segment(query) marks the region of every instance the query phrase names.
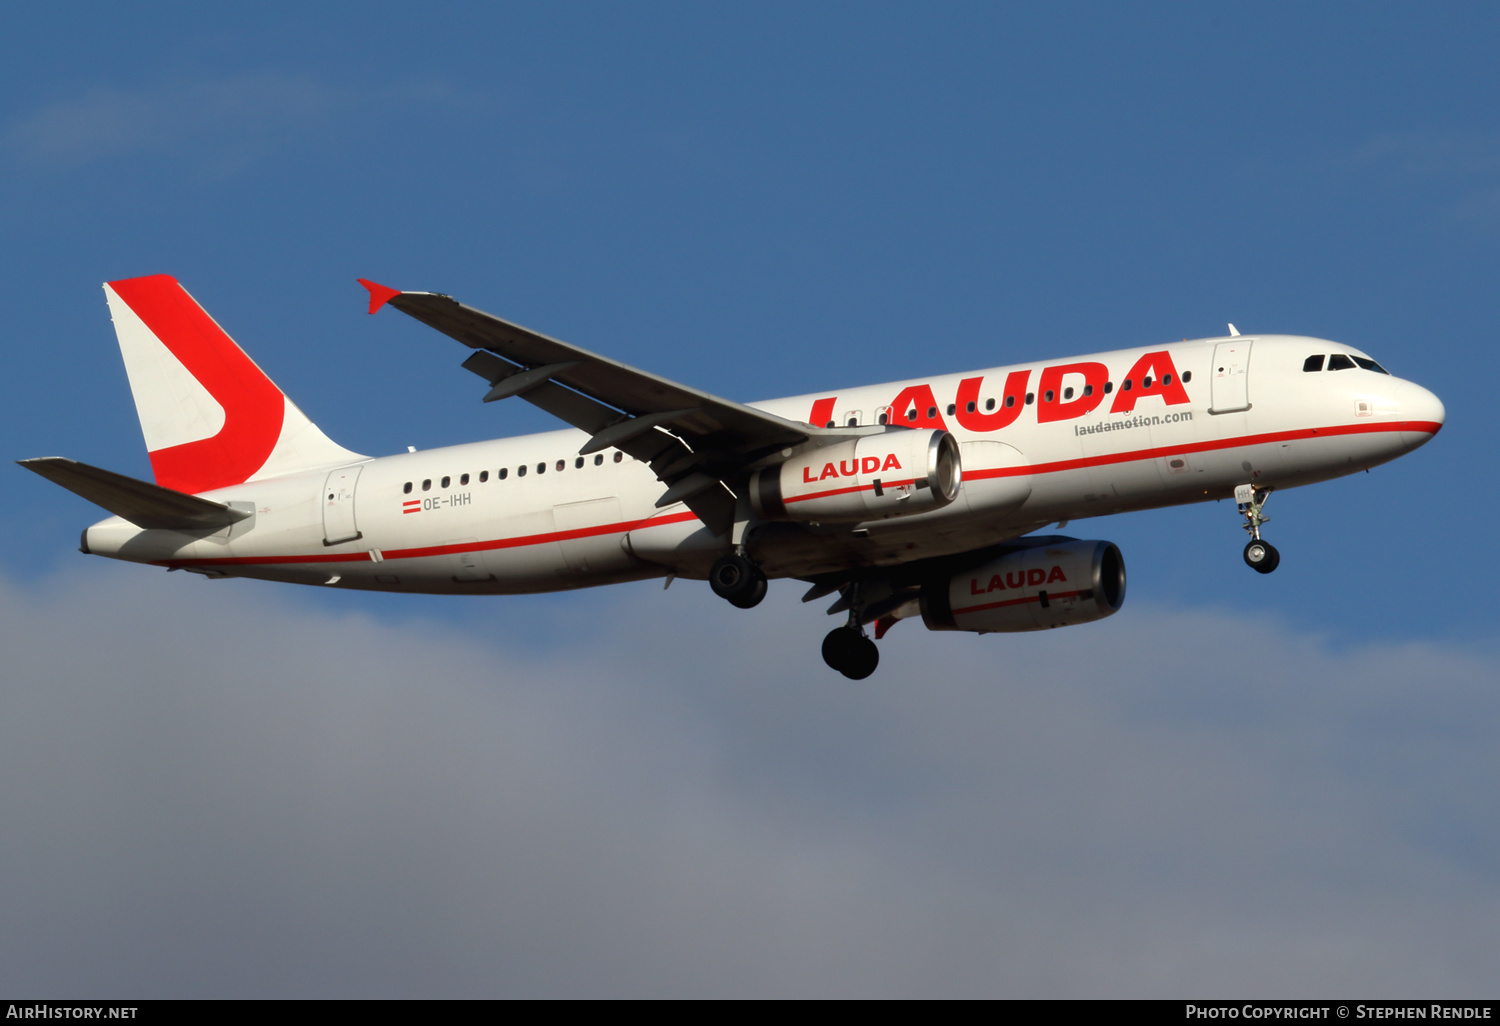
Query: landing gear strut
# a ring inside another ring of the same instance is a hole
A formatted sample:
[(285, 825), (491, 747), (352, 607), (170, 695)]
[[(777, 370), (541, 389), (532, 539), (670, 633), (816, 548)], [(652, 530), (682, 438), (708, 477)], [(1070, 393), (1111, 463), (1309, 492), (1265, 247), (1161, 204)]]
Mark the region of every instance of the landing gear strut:
[(825, 661), (830, 667), (852, 680), (862, 680), (872, 675), (879, 663), (879, 651), (874, 642), (866, 636), (862, 629), (851, 624), (834, 629), (825, 638), (822, 645), (822, 654)]
[(1270, 493), (1269, 489), (1256, 489), (1252, 484), (1236, 486), (1235, 497), (1238, 509), (1244, 519), (1243, 528), (1252, 536), (1242, 553), (1245, 563), (1259, 573), (1268, 574), (1274, 571), (1279, 564), (1280, 558), (1278, 550), (1268, 542), (1261, 539), (1260, 528), (1270, 519), (1262, 511)]
[(767, 581), (763, 573), (746, 557), (737, 552), (719, 558), (711, 568), (709, 578), (710, 586), (715, 593), (739, 608), (748, 609), (760, 603), (767, 593)]

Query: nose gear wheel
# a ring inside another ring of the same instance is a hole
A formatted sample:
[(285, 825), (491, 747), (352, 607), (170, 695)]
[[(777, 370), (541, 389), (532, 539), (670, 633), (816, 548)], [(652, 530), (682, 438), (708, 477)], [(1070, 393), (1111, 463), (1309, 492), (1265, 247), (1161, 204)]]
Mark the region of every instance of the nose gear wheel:
[(1245, 547), (1243, 557), (1246, 564), (1259, 573), (1268, 574), (1275, 570), (1279, 564), (1280, 555), (1277, 549), (1269, 543), (1258, 539), (1252, 539)]

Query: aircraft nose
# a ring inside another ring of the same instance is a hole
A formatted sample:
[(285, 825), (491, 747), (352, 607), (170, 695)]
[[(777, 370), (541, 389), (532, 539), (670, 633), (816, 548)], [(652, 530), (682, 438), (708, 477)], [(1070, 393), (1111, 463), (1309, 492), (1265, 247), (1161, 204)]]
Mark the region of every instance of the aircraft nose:
[(1413, 386), (1417, 395), (1410, 404), (1411, 410), (1411, 419), (1429, 422), (1434, 425), (1433, 434), (1444, 424), (1446, 413), (1444, 405), (1440, 399), (1432, 392), (1420, 386)]
[(1424, 387), (1404, 380), (1398, 400), (1399, 417), (1403, 422), (1402, 438), (1410, 448), (1415, 448), (1430, 440), (1442, 427), (1445, 421), (1446, 411), (1443, 403), (1436, 395)]

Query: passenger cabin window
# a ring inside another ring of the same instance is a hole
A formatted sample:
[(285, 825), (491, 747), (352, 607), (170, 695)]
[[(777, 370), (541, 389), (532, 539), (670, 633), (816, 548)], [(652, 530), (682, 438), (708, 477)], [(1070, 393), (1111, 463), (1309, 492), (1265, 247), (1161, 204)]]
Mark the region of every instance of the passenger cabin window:
[(424, 492), (430, 490), (432, 484), (431, 479), (424, 479), (422, 483), (422, 489)]
[[(987, 411), (992, 411), (995, 407), (996, 403), (995, 399), (991, 398), (986, 400), (985, 407)], [(1012, 401), (1013, 397), (1007, 399), (1007, 406), (1013, 405)]]
[(1013, 408), (1015, 401), (1015, 395), (1007, 395), (1005, 398), (1005, 408)]
[(1053, 390), (1047, 390), (1044, 394), (1044, 402), (1050, 403), (1054, 401), (1055, 395)]
[(1112, 381), (1106, 381), (1104, 385), (1104, 392), (1106, 395), (1112, 393), (1114, 385)]
[(480, 472), (479, 478), (479, 482), (484, 483), (488, 481), (489, 475), (488, 470)]
[(412, 492), (413, 486), (412, 482), (406, 482), (403, 487), (403, 494), (409, 494)]
[[(956, 413), (956, 404), (949, 403), (947, 407), (947, 415), (952, 416)], [(971, 408), (972, 413), (972, 404), (970, 404)]]
[(1354, 369), (1355, 365), (1353, 361), (1347, 356), (1343, 354), (1334, 354), (1329, 357), (1327, 368), (1330, 371), (1334, 371), (1346, 369)]
[(526, 476), (527, 470), (527, 466), (523, 464), (517, 467), (517, 476), (522, 477)]
[(1303, 368), (1303, 372), (1322, 372), (1326, 355), (1320, 354), (1318, 355), (1310, 356), (1304, 361)]
[(1184, 371), (1181, 376), (1181, 380), (1185, 383), (1191, 382), (1192, 375), (1191, 371)]
[(1072, 387), (1064, 388), (1063, 396), (1064, 400), (1071, 400), (1074, 394), (1074, 390)]
[(582, 468), (585, 464), (585, 457), (580, 456), (575, 459), (575, 469)]
[(1122, 385), (1122, 390), (1127, 392), (1132, 390), (1132, 386), (1133, 384), (1132, 379), (1125, 379)]
[(594, 464), (597, 466), (602, 464), (604, 460), (603, 454), (596, 454), (594, 458)]
[(468, 485), (470, 480), (470, 475), (466, 473), (460, 476), (460, 486)]
[(623, 458), (623, 452), (616, 451), (613, 456), (613, 462), (618, 463), (622, 462)]
[(1031, 405), (1034, 401), (1034, 393), (1027, 392), (1025, 396), (1025, 405)]
[(559, 473), (564, 470), (566, 465), (566, 461), (564, 460), (560, 459), (556, 461), (555, 468)]
[(451, 480), (450, 476), (445, 476), (441, 479), (440, 486), (445, 489), (450, 486)]
[(1351, 357), (1359, 367), (1389, 376), (1389, 372), (1376, 362), (1367, 358), (1356, 356)]
[(546, 466), (545, 462), (539, 462), (536, 466), (536, 473), (540, 475), (546, 473)]
[(497, 478), (500, 480), (505, 480), (508, 476), (508, 468), (500, 468), (497, 473)]

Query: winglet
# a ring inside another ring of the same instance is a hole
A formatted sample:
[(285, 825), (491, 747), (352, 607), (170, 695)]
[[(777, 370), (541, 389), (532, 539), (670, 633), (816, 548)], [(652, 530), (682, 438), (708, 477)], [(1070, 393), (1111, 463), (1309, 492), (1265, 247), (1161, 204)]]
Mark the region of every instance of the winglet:
[(393, 289), (359, 277), (356, 281), (370, 292), (370, 305), (369, 312), (372, 316), (385, 304), (390, 300), (401, 294), (401, 290)]

